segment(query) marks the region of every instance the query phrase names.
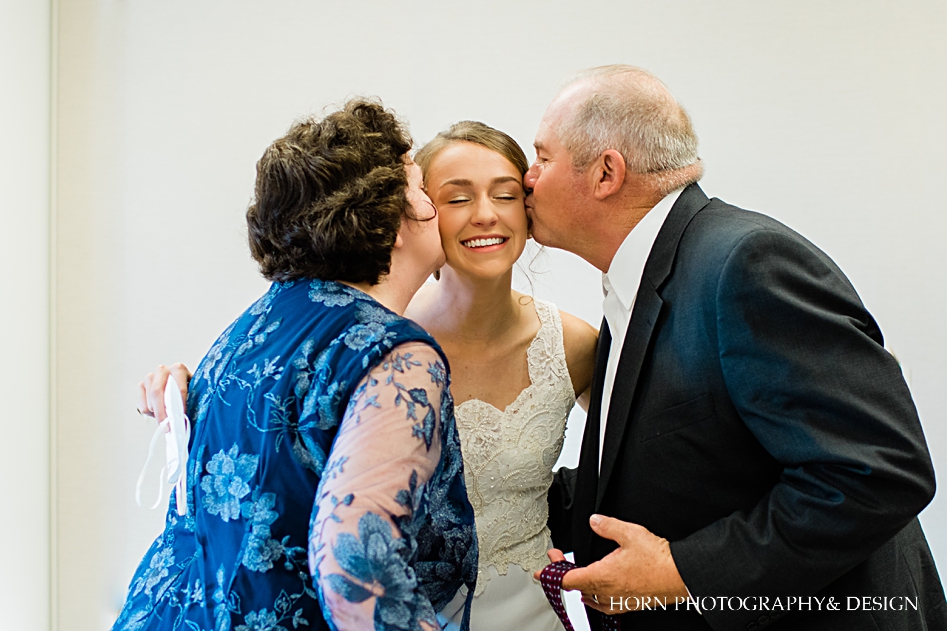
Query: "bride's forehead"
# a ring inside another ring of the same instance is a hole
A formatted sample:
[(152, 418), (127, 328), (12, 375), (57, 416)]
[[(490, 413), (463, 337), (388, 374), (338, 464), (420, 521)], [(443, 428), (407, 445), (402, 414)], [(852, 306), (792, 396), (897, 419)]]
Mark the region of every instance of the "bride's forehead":
[(497, 151), (476, 143), (464, 141), (458, 141), (452, 143), (439, 152), (432, 161), (428, 171), (428, 179), (433, 175), (445, 179), (470, 175), (494, 175), (511, 173), (519, 177), (519, 172), (515, 165), (506, 157)]

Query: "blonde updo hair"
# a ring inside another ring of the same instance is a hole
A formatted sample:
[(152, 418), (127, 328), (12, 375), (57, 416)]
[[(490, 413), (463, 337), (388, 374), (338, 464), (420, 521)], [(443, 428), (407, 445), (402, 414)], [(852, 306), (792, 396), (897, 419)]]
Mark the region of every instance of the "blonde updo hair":
[(480, 122), (465, 120), (453, 124), (446, 130), (441, 132), (419, 150), (414, 157), (414, 162), (418, 164), (425, 176), (435, 157), (444, 149), (456, 142), (469, 142), (482, 146), (503, 156), (524, 176), (530, 166), (524, 152), (517, 142), (507, 134)]

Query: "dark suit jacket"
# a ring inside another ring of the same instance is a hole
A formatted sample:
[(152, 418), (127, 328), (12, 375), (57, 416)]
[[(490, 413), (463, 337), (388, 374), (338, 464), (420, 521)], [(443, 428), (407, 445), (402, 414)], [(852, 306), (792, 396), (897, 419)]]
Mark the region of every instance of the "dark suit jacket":
[[(866, 629), (947, 629), (947, 604), (931, 555), (916, 516), (934, 495), (934, 473), (912, 398), (895, 359), (884, 350), (880, 330), (841, 271), (821, 250), (776, 220), (707, 198), (696, 183), (683, 191), (661, 229), (645, 267), (621, 355), (612, 396), (599, 476), (598, 455), (602, 379), (611, 337), (603, 322), (592, 398), (577, 472), (561, 472), (550, 494), (552, 528), (555, 545), (573, 550), (581, 566), (605, 556), (616, 544), (592, 534), (587, 518), (595, 512), (642, 525), (671, 542), (671, 551), (684, 582), (696, 598), (718, 597), (718, 605), (700, 615), (692, 611), (659, 611), (625, 614), (624, 629)], [(841, 611), (784, 612), (763, 610), (761, 597), (833, 596)], [(886, 604), (910, 609), (865, 611), (864, 600), (850, 612), (848, 596), (898, 597)], [(755, 597), (749, 600), (720, 603), (719, 596)], [(574, 474), (574, 489), (565, 481)]]

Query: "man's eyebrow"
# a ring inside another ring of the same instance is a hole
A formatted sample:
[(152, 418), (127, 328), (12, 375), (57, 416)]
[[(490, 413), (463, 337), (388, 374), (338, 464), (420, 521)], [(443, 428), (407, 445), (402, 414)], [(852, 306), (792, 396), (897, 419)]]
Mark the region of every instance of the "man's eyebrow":
[(534, 141), (533, 145), (536, 151), (540, 151), (545, 149), (543, 143), (539, 141)]

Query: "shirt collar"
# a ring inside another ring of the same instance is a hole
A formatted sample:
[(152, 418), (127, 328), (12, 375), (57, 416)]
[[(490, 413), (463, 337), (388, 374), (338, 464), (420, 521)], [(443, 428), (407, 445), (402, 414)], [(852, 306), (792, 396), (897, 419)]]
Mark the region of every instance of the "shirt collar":
[(684, 189), (680, 188), (667, 195), (646, 214), (625, 238), (612, 260), (607, 273), (603, 275), (603, 291), (607, 292), (613, 290), (626, 310), (630, 310), (641, 281), (645, 265), (658, 234), (673, 206)]

